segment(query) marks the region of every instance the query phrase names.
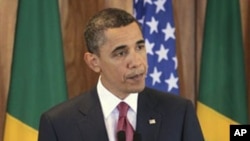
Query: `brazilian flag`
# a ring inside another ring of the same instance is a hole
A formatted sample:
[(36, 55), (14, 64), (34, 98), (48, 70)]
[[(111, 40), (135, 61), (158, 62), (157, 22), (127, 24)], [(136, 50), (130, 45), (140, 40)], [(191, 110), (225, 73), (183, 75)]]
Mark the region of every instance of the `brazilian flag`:
[(229, 132), (230, 124), (247, 124), (248, 120), (247, 99), (246, 76), (244, 60), (242, 32), (241, 25), (240, 5), (238, 0), (208, 0), (207, 5), (205, 22), (204, 35), (202, 54), (201, 65), (199, 94), (197, 108), (198, 115), (205, 138), (206, 141), (229, 141)]
[(62, 40), (59, 14), (58, 1), (56, 0), (19, 0), (14, 44), (11, 74), (11, 78), (7, 104), (7, 110), (4, 133), (4, 141), (37, 141), (39, 121), (41, 113), (47, 110), (54, 105), (67, 99), (67, 93), (64, 64)]

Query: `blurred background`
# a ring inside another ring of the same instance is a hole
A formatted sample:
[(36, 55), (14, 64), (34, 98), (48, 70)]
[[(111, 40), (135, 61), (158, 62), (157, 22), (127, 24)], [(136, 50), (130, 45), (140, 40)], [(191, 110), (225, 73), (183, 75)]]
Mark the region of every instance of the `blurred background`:
[[(88, 19), (99, 10), (109, 7), (115, 7), (123, 9), (133, 14), (133, 0), (59, 0), (60, 8), (61, 26), (63, 38), (64, 58), (66, 70), (68, 97), (71, 98), (76, 96), (94, 86), (99, 76), (93, 72), (88, 68), (83, 59), (83, 54), (86, 50), (82, 36), (84, 27)], [(178, 62), (178, 68), (180, 87), (180, 95), (191, 100), (195, 105), (197, 100), (198, 92), (200, 65), (204, 23), (206, 6), (206, 0), (173, 0), (173, 7), (174, 19), (176, 30), (176, 47)], [(7, 100), (10, 82), (10, 77), (15, 30), (18, 0), (0, 0), (0, 141), (1, 141), (3, 134), (3, 128), (5, 116)], [(239, 0), (240, 4), (242, 31), (246, 66), (245, 66), (247, 74), (246, 76), (247, 80), (248, 95), (247, 100), (250, 101), (250, 1), (246, 0)]]

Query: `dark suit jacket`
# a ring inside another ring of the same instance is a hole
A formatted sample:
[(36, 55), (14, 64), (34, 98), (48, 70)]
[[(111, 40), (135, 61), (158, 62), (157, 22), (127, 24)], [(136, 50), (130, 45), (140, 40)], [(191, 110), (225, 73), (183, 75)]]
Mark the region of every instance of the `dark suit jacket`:
[[(141, 92), (139, 93), (138, 104), (136, 132), (141, 135), (142, 141), (204, 141), (199, 123), (197, 119), (195, 111), (191, 102), (180, 97), (164, 93), (147, 88), (146, 88)], [(41, 117), (39, 131), (38, 141), (108, 141), (108, 138), (106, 130), (100, 103), (98, 97), (96, 88), (88, 92), (76, 97), (55, 107), (44, 113)], [(155, 121), (155, 124), (149, 123), (149, 120)]]

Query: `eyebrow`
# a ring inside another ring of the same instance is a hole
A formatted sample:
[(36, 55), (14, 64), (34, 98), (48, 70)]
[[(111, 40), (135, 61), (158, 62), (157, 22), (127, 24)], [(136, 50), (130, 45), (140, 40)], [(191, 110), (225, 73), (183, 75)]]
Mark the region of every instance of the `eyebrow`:
[[(127, 47), (126, 45), (122, 45), (118, 46), (111, 52), (114, 53), (118, 50), (121, 50)], [(138, 44), (144, 44), (145, 42), (145, 40), (143, 39), (140, 40), (135, 43)]]
[(144, 41), (146, 40), (142, 39), (138, 41), (137, 40), (136, 44), (141, 44), (146, 42)]
[(119, 50), (121, 50), (127, 47), (126, 45), (122, 45), (117, 47), (111, 52), (114, 53)]

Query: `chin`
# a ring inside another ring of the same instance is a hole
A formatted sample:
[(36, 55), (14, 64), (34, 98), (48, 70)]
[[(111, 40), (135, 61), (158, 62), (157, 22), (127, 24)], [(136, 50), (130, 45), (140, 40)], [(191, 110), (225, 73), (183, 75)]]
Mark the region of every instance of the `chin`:
[(143, 91), (143, 90), (145, 87), (145, 85), (141, 85), (143, 86), (135, 86), (137, 87), (133, 86), (131, 87), (133, 88), (130, 88), (131, 93), (137, 93)]

